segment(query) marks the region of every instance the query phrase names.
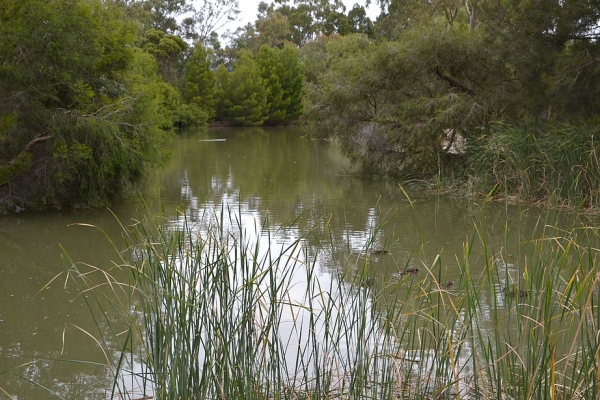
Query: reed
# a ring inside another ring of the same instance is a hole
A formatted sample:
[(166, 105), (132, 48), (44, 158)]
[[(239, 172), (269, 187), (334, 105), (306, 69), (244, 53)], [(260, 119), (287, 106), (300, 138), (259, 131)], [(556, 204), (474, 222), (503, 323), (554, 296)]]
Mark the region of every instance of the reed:
[(537, 201), (546, 202), (551, 199), (561, 205), (598, 209), (600, 202), (600, 165), (599, 161), (600, 147), (598, 140), (598, 126), (591, 124), (582, 123), (578, 125), (544, 125), (520, 127), (501, 125), (494, 126), (490, 132), (471, 143), (469, 149), (469, 180), (472, 190), (487, 193), (492, 192), (494, 196), (505, 197), (510, 196), (520, 201)]
[[(128, 251), (119, 251), (118, 274), (111, 274), (69, 261), (69, 276), (88, 297), (97, 322), (97, 342), (104, 350), (111, 377), (109, 398), (204, 399), (397, 399), (550, 399), (599, 398), (600, 271), (597, 264), (598, 249), (586, 244), (597, 241), (598, 231), (588, 227), (559, 232), (545, 224), (539, 236), (527, 243), (530, 256), (516, 273), (508, 271), (502, 252), (488, 247), (484, 225), (479, 224), (464, 244), (464, 254), (456, 259), (462, 278), (448, 287), (440, 255), (430, 264), (421, 263), (420, 273), (391, 276), (374, 276), (370, 264), (373, 257), (366, 256), (326, 278), (318, 271), (319, 252), (327, 251), (328, 245), (318, 251), (306, 245), (305, 235), (283, 243), (276, 241), (269, 227), (247, 231), (237, 213), (222, 209), (217, 217), (199, 217), (193, 221), (183, 215), (178, 223), (160, 224), (150, 218), (123, 228)], [(473, 270), (471, 256), (474, 245), (483, 248), (485, 268)]]

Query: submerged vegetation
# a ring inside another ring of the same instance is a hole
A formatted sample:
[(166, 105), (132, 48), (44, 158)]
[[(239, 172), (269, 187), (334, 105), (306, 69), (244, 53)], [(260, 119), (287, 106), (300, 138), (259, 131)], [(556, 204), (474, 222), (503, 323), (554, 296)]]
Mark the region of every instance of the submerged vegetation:
[[(598, 242), (598, 229), (582, 227), (563, 231), (544, 224), (538, 236), (529, 240), (526, 264), (515, 266), (505, 261), (506, 248), (492, 250), (486, 242), (486, 226), (478, 222), (472, 236), (464, 243), (464, 254), (455, 261), (461, 273), (460, 280), (449, 283), (439, 255), (429, 264), (419, 260), (420, 268), (400, 266), (400, 272), (410, 270), (415, 273), (376, 277), (371, 271), (372, 257), (367, 247), (358, 259), (339, 260), (339, 269), (324, 274), (319, 271), (319, 259), (330, 245), (315, 250), (306, 245), (309, 237), (329, 234), (316, 228), (302, 237), (295, 236), (295, 230), (261, 228), (248, 232), (237, 215), (222, 211), (216, 216), (208, 212), (193, 221), (185, 216), (161, 226), (146, 218), (124, 229), (128, 252), (119, 254), (114, 275), (69, 261), (69, 278), (86, 294), (98, 328), (96, 341), (102, 348), (115, 380), (104, 384), (113, 388), (108, 398), (247, 398), (284, 399), (362, 398), (366, 399), (421, 398), (491, 399), (496, 398), (549, 399), (597, 398), (599, 389), (600, 325), (598, 249), (588, 244)], [(484, 268), (473, 268), (472, 248), (482, 247)], [(120, 319), (111, 318), (115, 309)], [(482, 207), (480, 221), (486, 220)], [(390, 257), (384, 252), (375, 257)]]

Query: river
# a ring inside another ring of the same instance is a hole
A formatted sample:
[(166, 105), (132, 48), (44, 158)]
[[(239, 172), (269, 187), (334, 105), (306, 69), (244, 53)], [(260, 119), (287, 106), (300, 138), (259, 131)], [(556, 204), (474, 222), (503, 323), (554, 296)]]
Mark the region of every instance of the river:
[[(330, 255), (320, 260), (319, 272), (328, 274), (358, 266), (371, 249), (385, 249), (388, 253), (372, 259), (373, 276), (390, 277), (406, 268), (428, 266), (441, 254), (439, 269), (445, 281), (459, 281), (465, 242), (475, 242), (469, 262), (474, 269), (485, 264), (486, 258), (501, 261), (517, 281), (526, 265), (529, 240), (548, 233), (559, 234), (573, 225), (597, 223), (577, 220), (569, 213), (501, 203), (482, 206), (469, 200), (413, 190), (405, 192), (394, 182), (364, 178), (354, 175), (350, 164), (333, 144), (306, 139), (298, 128), (240, 129), (210, 129), (182, 132), (172, 144), (173, 159), (154, 176), (143, 194), (145, 202), (134, 201), (99, 210), (56, 210), (40, 213), (28, 213), (0, 216), (0, 398), (27, 399), (57, 398), (52, 392), (70, 399), (106, 378), (106, 369), (93, 363), (102, 363), (105, 356), (92, 338), (95, 327), (83, 297), (72, 290), (65, 274), (69, 259), (111, 271), (116, 252), (107, 237), (122, 247), (120, 221), (127, 223), (148, 209), (170, 222), (177, 221), (182, 212), (191, 217), (225, 206), (241, 212), (245, 224), (268, 223), (274, 231), (280, 226), (293, 224), (300, 235), (315, 227), (328, 233)], [(317, 249), (321, 244), (317, 236), (306, 244)], [(478, 244), (484, 237), (488, 253)], [(86, 360), (89, 364), (74, 363), (70, 360)]]

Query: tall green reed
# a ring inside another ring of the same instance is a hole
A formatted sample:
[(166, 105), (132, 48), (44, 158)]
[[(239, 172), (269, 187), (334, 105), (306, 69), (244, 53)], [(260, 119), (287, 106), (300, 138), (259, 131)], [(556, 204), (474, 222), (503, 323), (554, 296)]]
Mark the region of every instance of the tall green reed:
[(473, 190), (487, 193), (492, 191), (495, 196), (510, 196), (527, 201), (545, 201), (552, 200), (559, 204), (574, 207), (597, 208), (600, 201), (600, 144), (598, 140), (598, 129), (596, 125), (582, 123), (578, 125), (544, 125), (521, 127), (499, 125), (491, 129), (489, 133), (481, 137), (469, 145), (469, 179)]
[[(324, 275), (319, 267), (319, 254), (329, 248), (313, 249), (291, 228), (281, 227), (293, 239), (285, 241), (263, 221), (252, 230), (241, 222), (240, 213), (221, 209), (219, 216), (200, 216), (193, 220), (184, 215), (175, 222), (158, 223), (150, 217), (123, 228), (127, 251), (120, 251), (116, 264), (121, 273), (113, 275), (69, 261), (69, 274), (89, 299), (98, 326), (97, 342), (103, 349), (113, 377), (109, 398), (210, 399), (312, 399), (335, 398), (370, 399), (431, 399), (435, 398), (470, 399), (561, 399), (598, 397), (600, 351), (598, 329), (600, 323), (597, 250), (589, 244), (597, 240), (598, 231), (587, 227), (561, 231), (544, 222), (539, 236), (527, 242), (528, 254), (523, 265), (513, 267), (503, 259), (504, 249), (492, 249), (487, 241), (484, 222), (476, 222), (473, 234), (465, 241), (463, 254), (455, 258), (462, 278), (449, 286), (440, 254), (428, 265), (418, 250), (400, 269), (420, 262), (420, 273), (375, 277), (368, 250), (374, 241), (370, 240), (358, 259)], [(484, 259), (472, 260), (473, 247), (481, 247)], [(486, 264), (474, 268), (473, 262)]]

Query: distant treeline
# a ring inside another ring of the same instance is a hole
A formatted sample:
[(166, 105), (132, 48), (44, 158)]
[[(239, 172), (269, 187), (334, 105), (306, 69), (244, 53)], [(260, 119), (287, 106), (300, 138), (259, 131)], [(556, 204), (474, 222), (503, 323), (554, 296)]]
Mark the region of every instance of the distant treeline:
[(479, 0), (433, 1), (377, 0), (382, 13), (372, 22), (359, 4), (348, 11), (340, 0), (279, 0), (270, 4), (260, 2), (256, 22), (226, 33), (223, 47), (216, 32), (238, 15), (238, 0), (0, 0), (0, 211), (63, 206), (99, 206), (129, 195), (152, 167), (166, 160), (164, 143), (173, 128), (217, 122), (237, 126), (283, 125), (298, 121), (308, 127), (313, 136), (337, 139), (345, 153), (368, 173), (402, 180), (439, 182), (474, 193), (530, 201), (557, 198), (560, 202), (595, 207), (600, 199), (600, 176), (598, 138), (600, 71), (599, 29), (600, 5), (585, 0), (495, 1)]

